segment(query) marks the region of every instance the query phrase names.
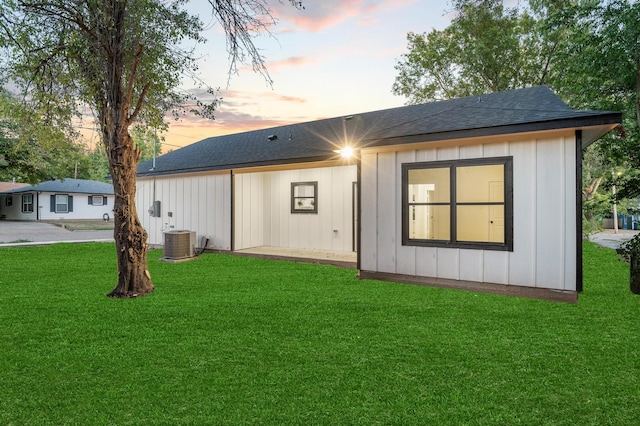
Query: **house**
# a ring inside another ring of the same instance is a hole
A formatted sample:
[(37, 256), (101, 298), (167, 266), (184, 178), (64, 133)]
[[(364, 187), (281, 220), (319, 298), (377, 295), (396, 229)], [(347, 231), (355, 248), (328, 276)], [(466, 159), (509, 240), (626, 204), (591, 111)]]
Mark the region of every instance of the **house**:
[(7, 220), (63, 220), (108, 219), (112, 217), (111, 211), (114, 204), (114, 193), (113, 186), (104, 182), (76, 179), (43, 181), (33, 186), (27, 185), (0, 192), (0, 218)]
[(206, 139), (139, 165), (137, 203), (150, 211), (141, 218), (152, 245), (163, 245), (163, 232), (175, 229), (190, 230), (209, 240), (208, 248), (232, 252), (260, 246), (356, 252), (360, 277), (576, 302), (582, 287), (581, 231), (581, 150), (620, 124), (620, 112), (572, 110), (545, 86), (389, 109)]

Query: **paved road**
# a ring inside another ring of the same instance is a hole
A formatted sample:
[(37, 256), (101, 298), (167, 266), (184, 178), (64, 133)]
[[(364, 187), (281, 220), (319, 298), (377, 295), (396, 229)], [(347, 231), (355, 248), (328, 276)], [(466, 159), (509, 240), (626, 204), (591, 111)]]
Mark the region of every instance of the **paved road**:
[(616, 234), (613, 229), (607, 229), (597, 233), (589, 236), (589, 240), (603, 246), (615, 249), (619, 248), (622, 243), (631, 239), (640, 232), (636, 230), (618, 230), (618, 233)]
[(58, 242), (80, 242), (97, 241), (104, 242), (113, 241), (113, 230), (91, 231), (71, 231), (48, 223), (40, 222), (14, 221), (0, 221), (0, 247), (7, 246), (16, 246), (43, 245)]

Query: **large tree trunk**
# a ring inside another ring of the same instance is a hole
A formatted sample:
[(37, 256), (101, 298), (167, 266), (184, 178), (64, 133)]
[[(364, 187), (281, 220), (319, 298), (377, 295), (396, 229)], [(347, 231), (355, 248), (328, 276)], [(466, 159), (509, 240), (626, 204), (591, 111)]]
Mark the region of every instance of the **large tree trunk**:
[(147, 233), (142, 226), (139, 220), (135, 204), (136, 182), (136, 166), (139, 154), (138, 150), (134, 149), (132, 137), (125, 131), (116, 137), (124, 138), (122, 141), (115, 141), (110, 145), (116, 147), (107, 151), (109, 152), (115, 197), (114, 210), (114, 237), (116, 244), (118, 271), (118, 284), (108, 295), (109, 297), (122, 298), (138, 297), (151, 293), (154, 289), (147, 266)]
[(128, 130), (140, 108), (146, 89), (139, 95), (137, 108), (132, 110), (131, 105), (137, 68), (143, 48), (139, 45), (132, 65), (129, 71), (125, 70), (124, 37), (125, 33), (124, 24), (128, 2), (120, 0), (109, 0), (104, 2), (108, 25), (102, 28), (101, 45), (107, 49), (109, 61), (105, 61), (105, 96), (97, 99), (100, 106), (99, 117), (101, 124), (103, 140), (109, 160), (109, 165), (114, 187), (115, 200), (114, 205), (114, 238), (116, 243), (118, 270), (118, 284), (107, 296), (119, 298), (128, 298), (141, 296), (151, 293), (154, 289), (147, 266), (147, 234), (140, 223), (135, 206), (136, 180), (136, 171), (140, 153), (135, 147)]

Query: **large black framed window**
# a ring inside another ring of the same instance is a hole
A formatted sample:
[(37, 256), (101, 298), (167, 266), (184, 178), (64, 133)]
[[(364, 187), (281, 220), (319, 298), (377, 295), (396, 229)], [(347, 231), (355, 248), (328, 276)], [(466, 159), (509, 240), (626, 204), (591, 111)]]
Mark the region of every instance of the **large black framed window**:
[(490, 158), (413, 163), (402, 164), (402, 245), (466, 248), (512, 251), (513, 247), (513, 157), (496, 157)]

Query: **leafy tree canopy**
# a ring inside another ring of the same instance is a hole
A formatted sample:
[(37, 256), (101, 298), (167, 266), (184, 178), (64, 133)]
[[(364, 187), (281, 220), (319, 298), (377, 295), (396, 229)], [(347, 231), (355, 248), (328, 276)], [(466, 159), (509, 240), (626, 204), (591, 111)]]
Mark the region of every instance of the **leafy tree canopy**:
[[(586, 201), (593, 199), (598, 191), (609, 189), (614, 182), (620, 187), (620, 197), (640, 197), (640, 135), (639, 131), (640, 109), (640, 2), (628, 0), (574, 0), (569, 2), (560, 0), (532, 0), (520, 2), (514, 7), (505, 7), (502, 0), (454, 0), (451, 4), (457, 15), (446, 29), (421, 34), (408, 33), (408, 52), (402, 55), (396, 66), (398, 73), (392, 89), (393, 93), (406, 97), (410, 104), (544, 84), (549, 86), (573, 108), (623, 111), (623, 125), (590, 147), (585, 154), (584, 192)], [(599, 206), (596, 210), (601, 211), (603, 197), (599, 197)], [(611, 196), (602, 194), (610, 206)]]
[[(161, 130), (165, 126), (164, 117), (168, 111), (179, 112), (189, 104), (195, 104), (198, 113), (210, 117), (217, 103), (215, 96), (206, 104), (178, 88), (185, 75), (197, 79), (198, 61), (186, 46), (202, 43), (202, 21), (185, 10), (186, 0), (5, 0), (0, 7), (0, 47), (5, 49), (7, 77), (20, 89), (20, 96), (44, 114), (45, 120), (69, 123), (88, 105), (92, 108), (97, 119), (115, 193), (114, 215), (116, 250), (118, 261), (118, 285), (109, 295), (115, 297), (134, 297), (150, 293), (154, 289), (146, 263), (147, 235), (139, 220), (135, 204), (136, 166), (144, 152), (129, 131), (134, 124)], [(255, 70), (267, 75), (263, 59), (252, 41), (256, 31), (266, 30), (273, 21), (265, 0), (209, 0), (212, 13), (226, 33), (232, 72), (237, 61), (251, 62)], [(290, 1), (296, 7), (300, 2)]]
[(10, 181), (14, 180), (33, 184), (54, 178), (63, 178), (72, 176), (75, 163), (82, 160), (83, 151), (76, 144), (77, 136), (70, 128), (61, 129), (51, 123), (38, 111), (28, 104), (21, 102), (5, 90), (0, 90), (0, 181)]
[(550, 54), (544, 40), (534, 32), (536, 22), (528, 12), (504, 7), (501, 0), (474, 1), (463, 0), (454, 2), (457, 15), (446, 29), (420, 34), (408, 33), (408, 53), (403, 54), (395, 68), (399, 72), (392, 89), (394, 93), (408, 98), (408, 103), (418, 103), (513, 89), (521, 87), (547, 83), (548, 69), (545, 65)]

